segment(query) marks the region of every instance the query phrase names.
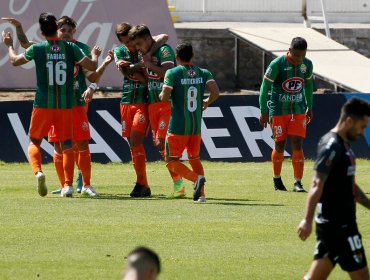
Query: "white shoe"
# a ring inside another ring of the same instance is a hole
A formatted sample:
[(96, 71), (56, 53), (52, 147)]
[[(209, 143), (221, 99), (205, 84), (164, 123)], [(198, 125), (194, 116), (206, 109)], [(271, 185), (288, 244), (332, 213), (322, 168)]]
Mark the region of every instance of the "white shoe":
[(98, 194), (92, 186), (83, 186), (81, 191), (81, 195), (83, 196), (87, 196), (92, 197), (98, 196)]
[(47, 195), (47, 187), (45, 181), (46, 181), (45, 176), (42, 172), (38, 172), (36, 175), (37, 187), (39, 195), (43, 197)]
[(73, 191), (73, 187), (71, 186), (64, 186), (61, 190), (61, 197), (72, 197)]
[(197, 203), (205, 203), (206, 201), (206, 197), (204, 196), (200, 196), (198, 200), (193, 202)]

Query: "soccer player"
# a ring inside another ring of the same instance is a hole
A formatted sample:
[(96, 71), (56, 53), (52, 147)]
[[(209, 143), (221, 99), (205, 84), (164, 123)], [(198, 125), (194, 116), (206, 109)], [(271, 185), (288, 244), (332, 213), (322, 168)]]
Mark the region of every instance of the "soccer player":
[[(89, 146), (90, 135), (89, 124), (87, 116), (87, 111), (88, 105), (85, 101), (89, 102), (96, 87), (96, 83), (100, 78), (104, 72), (106, 67), (112, 60), (112, 53), (109, 53), (100, 67), (95, 71), (86, 71), (80, 66), (76, 66), (74, 86), (75, 94), (75, 98), (73, 106), (74, 122), (74, 132), (73, 145), (75, 156), (76, 165), (78, 166), (78, 176), (76, 181), (77, 185), (77, 192), (92, 197), (97, 195), (95, 189), (90, 185), (91, 171), (91, 160)], [(71, 18), (67, 16), (62, 16), (57, 22), (58, 31), (57, 29), (58, 38), (64, 40), (71, 41), (81, 48), (85, 55), (91, 58), (90, 51), (90, 47), (82, 42), (76, 41), (73, 37), (76, 31), (76, 22)], [(61, 186), (62, 188), (64, 184), (63, 157), (60, 145), (59, 138), (52, 127), (49, 133), (48, 141), (54, 143), (54, 153), (53, 160)], [(17, 36), (22, 46), (26, 48), (35, 43), (29, 41), (23, 30), (21, 23), (17, 20), (13, 18), (1, 18), (12, 24), (16, 27)], [(92, 84), (87, 89), (85, 75)], [(61, 189), (51, 192), (54, 194), (61, 194)]]
[[(275, 144), (271, 157), (273, 170), (273, 179), (275, 190), (286, 191), (286, 188), (283, 183), (281, 177), (281, 172), (287, 138), (291, 138), (292, 148), (292, 162), (295, 181), (293, 191), (300, 192), (305, 192), (301, 182), (303, 176), (304, 164), (303, 141), (306, 135), (306, 125), (312, 120), (313, 78), (313, 66), (311, 61), (306, 58), (307, 43), (305, 38), (297, 37), (292, 40), (288, 53), (277, 58), (272, 61), (266, 70), (260, 90), (259, 102), (261, 113), (259, 120), (260, 124), (265, 128), (269, 122), (273, 133)], [(268, 93), (271, 89), (271, 93), (269, 109), (267, 105)]]
[(125, 269), (123, 273), (123, 280), (153, 280), (157, 279), (158, 275), (160, 274), (161, 268), (160, 260), (158, 254), (152, 250), (148, 248), (144, 247), (137, 247), (128, 254), (127, 260)]
[[(147, 79), (143, 72), (144, 65), (142, 62), (142, 54), (138, 52), (128, 34), (132, 27), (129, 23), (123, 22), (116, 25), (116, 35), (121, 44), (114, 49), (114, 56), (117, 67), (121, 70), (124, 76), (123, 85), (122, 96), (120, 104), (120, 108), (122, 128), (122, 137), (127, 137), (130, 146), (132, 162), (136, 173), (136, 183), (130, 195), (132, 197), (151, 197), (151, 191), (147, 180), (146, 167), (146, 155), (143, 144), (143, 140), (147, 134), (149, 126), (149, 122), (147, 106)], [(157, 42), (152, 45), (152, 50), (156, 49), (165, 43), (169, 36), (165, 34), (161, 34), (153, 38)]]
[(49, 13), (42, 13), (39, 18), (40, 28), (47, 41), (34, 44), (27, 49), (24, 54), (17, 55), (13, 47), (13, 40), (9, 32), (2, 31), (3, 42), (8, 46), (10, 61), (15, 66), (23, 65), (33, 59), (36, 65), (37, 87), (32, 114), (29, 134), (31, 140), (28, 150), (31, 165), (37, 180), (38, 191), (41, 196), (47, 195), (47, 188), (45, 182), (45, 176), (42, 171), (41, 164), (41, 154), (40, 145), (44, 136), (46, 136), (52, 126), (60, 139), (63, 156), (63, 167), (65, 182), (62, 191), (62, 196), (71, 197), (73, 192), (72, 184), (73, 180), (74, 158), (71, 142), (73, 135), (73, 116), (72, 107), (74, 99), (73, 85), (74, 79), (74, 65), (76, 63), (91, 71), (95, 71), (97, 66), (97, 60), (99, 53), (99, 49), (93, 49), (92, 54), (92, 61), (83, 53), (80, 48), (71, 42), (62, 41), (57, 36), (57, 24), (55, 16)]
[[(219, 97), (219, 89), (212, 75), (208, 70), (199, 68), (191, 63), (193, 55), (193, 49), (191, 43), (181, 43), (176, 48), (176, 59), (180, 65), (167, 71), (165, 76), (163, 89), (159, 96), (160, 100), (166, 102), (171, 98), (172, 111), (168, 131), (166, 138), (166, 156), (167, 168), (171, 171), (193, 182), (194, 186), (193, 200), (196, 202), (205, 202), (204, 186), (205, 180), (203, 167), (199, 157), (201, 141), (201, 122), (202, 112)], [(185, 148), (189, 157), (189, 162), (192, 168), (192, 170), (179, 161)], [(206, 89), (210, 92), (210, 96), (204, 100), (204, 93)]]
[[(145, 25), (141, 24), (134, 27), (130, 30), (129, 35), (137, 50), (143, 54), (143, 59), (146, 69), (145, 73), (148, 78), (148, 99), (149, 104), (148, 107), (149, 119), (152, 130), (153, 138), (153, 142), (155, 146), (160, 152), (163, 158), (165, 157), (165, 140), (171, 113), (171, 105), (169, 101), (164, 102), (160, 100), (159, 95), (162, 89), (164, 76), (167, 70), (174, 67), (176, 63), (174, 52), (170, 46), (166, 44), (162, 46), (156, 51), (152, 53), (152, 56), (147, 55), (152, 48), (155, 42), (150, 32), (149, 28)], [(174, 185), (174, 198), (181, 198), (185, 196), (185, 188), (182, 178), (177, 174), (170, 172)]]
[(300, 223), (298, 229), (298, 236), (304, 241), (311, 235), (314, 212), (317, 205), (316, 228), (317, 242), (313, 261), (308, 273), (303, 279), (307, 280), (326, 279), (338, 262), (342, 269), (348, 272), (351, 279), (369, 279), (369, 272), (366, 258), (361, 238), (356, 221), (356, 202), (370, 209), (370, 200), (356, 183), (355, 176), (356, 165), (354, 153), (351, 149), (349, 141), (354, 141), (364, 134), (365, 130), (369, 123), (370, 109), (370, 103), (364, 100), (355, 97), (345, 103), (341, 110), (340, 117), (335, 127), (322, 137), (318, 145), (318, 153), (314, 168), (315, 172), (307, 199), (304, 218)]

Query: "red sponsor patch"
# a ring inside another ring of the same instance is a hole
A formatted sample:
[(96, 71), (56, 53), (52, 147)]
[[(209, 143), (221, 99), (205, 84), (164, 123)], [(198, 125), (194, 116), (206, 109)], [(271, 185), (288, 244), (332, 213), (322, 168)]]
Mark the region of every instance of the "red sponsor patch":
[(302, 78), (298, 77), (292, 77), (292, 78), (285, 80), (282, 84), (283, 89), (288, 92), (293, 93), (298, 92), (302, 90), (304, 84), (304, 80)]

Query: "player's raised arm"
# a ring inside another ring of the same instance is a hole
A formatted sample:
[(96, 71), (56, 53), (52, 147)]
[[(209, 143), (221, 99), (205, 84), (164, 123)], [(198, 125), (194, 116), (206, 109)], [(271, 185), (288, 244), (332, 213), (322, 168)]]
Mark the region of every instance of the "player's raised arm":
[(90, 59), (86, 56), (81, 60), (77, 63), (79, 64), (84, 68), (91, 71), (95, 71), (97, 68), (97, 60), (101, 53), (101, 49), (99, 47), (95, 46), (94, 47), (91, 52), (92, 59)]
[(1, 19), (6, 21), (13, 25), (16, 29), (16, 34), (19, 41), (22, 47), (26, 49), (31, 46), (34, 42), (28, 40), (28, 39), (24, 32), (21, 22), (14, 18), (10, 17), (2, 17)]
[(13, 66), (17, 66), (22, 65), (28, 62), (28, 61), (23, 54), (19, 54), (17, 55), (14, 49), (13, 44), (13, 40), (11, 35), (10, 32), (8, 32), (2, 31), (2, 39), (4, 44), (8, 47), (8, 51), (10, 59), (10, 61)]

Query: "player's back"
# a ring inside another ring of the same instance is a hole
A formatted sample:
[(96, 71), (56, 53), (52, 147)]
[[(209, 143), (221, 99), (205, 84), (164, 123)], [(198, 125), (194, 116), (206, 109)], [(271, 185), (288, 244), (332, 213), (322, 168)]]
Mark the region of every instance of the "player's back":
[(75, 54), (77, 48), (73, 43), (57, 39), (51, 39), (33, 45), (25, 51), (25, 56), (27, 60), (35, 59), (37, 82), (36, 94), (34, 103), (34, 107), (45, 108), (71, 108), (73, 104), (74, 94), (73, 88), (74, 76), (75, 62), (82, 59), (84, 57), (81, 50), (79, 54)]
[(173, 90), (172, 89), (171, 98), (172, 110), (170, 123), (168, 132), (176, 134), (185, 135), (201, 134), (201, 122), (203, 102), (204, 93), (206, 88), (206, 84), (209, 80), (213, 80), (212, 74), (209, 71), (190, 64), (181, 65), (167, 71), (164, 84), (172, 86)]

